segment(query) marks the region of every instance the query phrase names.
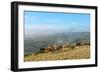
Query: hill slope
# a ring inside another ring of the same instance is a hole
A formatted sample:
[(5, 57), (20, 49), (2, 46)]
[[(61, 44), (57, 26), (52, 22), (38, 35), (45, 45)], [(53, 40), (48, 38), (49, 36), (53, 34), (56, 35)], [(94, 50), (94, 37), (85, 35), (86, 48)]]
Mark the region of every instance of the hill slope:
[(77, 46), (75, 49), (63, 48), (62, 51), (53, 53), (54, 52), (44, 53), (33, 53), (29, 56), (26, 56), (24, 59), (25, 62), (34, 61), (44, 61), (57, 60), (64, 60), (77, 59), (86, 59), (90, 58), (90, 49), (89, 45), (87, 46), (79, 46), (81, 47)]

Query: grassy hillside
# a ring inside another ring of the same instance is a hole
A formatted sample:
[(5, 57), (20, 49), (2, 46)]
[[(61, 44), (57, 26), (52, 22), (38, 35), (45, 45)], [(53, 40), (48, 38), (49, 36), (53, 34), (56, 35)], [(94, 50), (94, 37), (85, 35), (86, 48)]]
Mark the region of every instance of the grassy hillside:
[(63, 60), (76, 59), (86, 59), (90, 58), (90, 46), (89, 45), (86, 45), (82, 46), (77, 46), (73, 49), (69, 48), (63, 48), (61, 51), (57, 52), (41, 53), (33, 53), (29, 55), (24, 56), (24, 60), (25, 62), (34, 61), (46, 61), (50, 60), (48, 61), (53, 60)]

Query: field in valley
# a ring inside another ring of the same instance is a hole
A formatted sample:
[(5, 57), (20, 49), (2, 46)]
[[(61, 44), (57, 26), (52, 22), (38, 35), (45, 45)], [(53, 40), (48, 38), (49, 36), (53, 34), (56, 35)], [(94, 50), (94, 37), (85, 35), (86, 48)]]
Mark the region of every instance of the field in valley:
[(77, 59), (86, 59), (90, 58), (90, 45), (84, 45), (82, 46), (77, 46), (73, 49), (69, 48), (63, 48), (62, 50), (55, 52), (42, 53), (38, 52), (37, 53), (33, 53), (29, 55), (24, 56), (24, 60), (25, 62), (38, 61), (44, 61), (57, 60), (64, 60)]

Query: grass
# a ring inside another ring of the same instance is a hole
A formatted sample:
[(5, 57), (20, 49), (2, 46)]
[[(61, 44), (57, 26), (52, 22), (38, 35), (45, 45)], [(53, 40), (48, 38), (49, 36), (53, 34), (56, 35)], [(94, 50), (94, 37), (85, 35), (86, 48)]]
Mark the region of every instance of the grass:
[(73, 49), (69, 48), (63, 48), (61, 51), (57, 52), (41, 53), (37, 52), (39, 53), (34, 53), (28, 56), (24, 56), (24, 60), (25, 62), (34, 61), (46, 61), (50, 60), (48, 61), (53, 60), (63, 60), (76, 59), (86, 59), (90, 58), (90, 46), (89, 45), (86, 45), (82, 46), (77, 46)]

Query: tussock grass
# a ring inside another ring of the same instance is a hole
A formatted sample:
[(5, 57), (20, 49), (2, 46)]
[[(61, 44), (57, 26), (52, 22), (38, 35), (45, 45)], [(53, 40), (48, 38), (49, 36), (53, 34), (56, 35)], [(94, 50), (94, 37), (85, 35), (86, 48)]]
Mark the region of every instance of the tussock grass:
[(90, 46), (89, 45), (86, 45), (82, 46), (77, 46), (73, 49), (69, 48), (64, 48), (60, 51), (55, 52), (41, 53), (34, 53), (29, 56), (24, 56), (24, 60), (25, 62), (34, 61), (44, 61), (57, 60), (63, 60), (76, 59), (86, 59), (90, 58)]

